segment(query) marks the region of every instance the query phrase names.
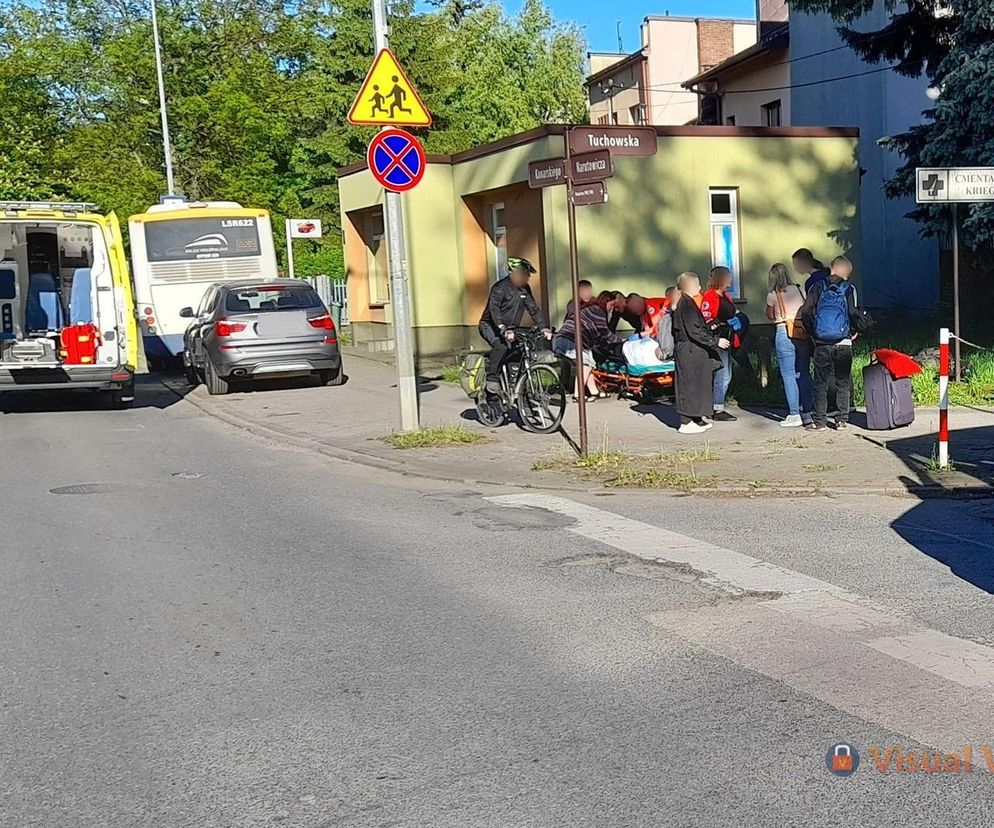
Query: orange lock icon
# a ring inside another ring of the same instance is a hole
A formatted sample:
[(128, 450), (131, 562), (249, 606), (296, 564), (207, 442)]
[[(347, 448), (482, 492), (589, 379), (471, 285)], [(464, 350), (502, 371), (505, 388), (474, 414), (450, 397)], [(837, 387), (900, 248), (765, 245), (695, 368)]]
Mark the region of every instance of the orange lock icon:
[(845, 772), (853, 770), (853, 759), (849, 745), (835, 745), (833, 757), (832, 758), (832, 770)]

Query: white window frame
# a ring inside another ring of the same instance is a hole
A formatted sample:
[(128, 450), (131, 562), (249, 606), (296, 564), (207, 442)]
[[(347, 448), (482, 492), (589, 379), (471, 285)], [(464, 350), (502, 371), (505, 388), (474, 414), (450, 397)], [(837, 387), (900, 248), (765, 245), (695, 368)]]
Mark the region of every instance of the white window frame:
[[(708, 189), (709, 235), (712, 267), (721, 266), (729, 267), (733, 274), (732, 293), (735, 300), (743, 299), (741, 288), (741, 257), (739, 205), (739, 188), (723, 188), (717, 187)], [(719, 255), (715, 242), (715, 229), (731, 227), (730, 256)], [(729, 195), (730, 213), (714, 213), (712, 205), (714, 195)]]
[[(506, 211), (506, 204), (502, 201), (491, 203), (489, 211), (489, 217), (491, 233), (490, 240), (493, 247), (493, 269), (491, 273), (491, 283), (495, 283), (507, 275), (507, 229), (506, 224), (497, 224), (498, 211)], [(503, 241), (503, 259), (501, 255), (501, 241)]]

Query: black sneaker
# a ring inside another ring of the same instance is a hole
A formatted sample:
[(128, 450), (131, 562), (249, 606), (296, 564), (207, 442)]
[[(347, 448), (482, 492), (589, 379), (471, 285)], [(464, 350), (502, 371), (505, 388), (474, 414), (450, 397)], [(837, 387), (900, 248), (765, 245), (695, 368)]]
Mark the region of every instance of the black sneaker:
[(835, 426), (836, 430), (846, 430), (848, 427), (848, 422), (844, 420), (837, 420)]
[(827, 424), (812, 422), (804, 427), (806, 431), (813, 432), (820, 432), (828, 430)]
[(724, 410), (714, 413), (710, 419), (715, 422), (732, 422), (737, 420), (737, 417)]

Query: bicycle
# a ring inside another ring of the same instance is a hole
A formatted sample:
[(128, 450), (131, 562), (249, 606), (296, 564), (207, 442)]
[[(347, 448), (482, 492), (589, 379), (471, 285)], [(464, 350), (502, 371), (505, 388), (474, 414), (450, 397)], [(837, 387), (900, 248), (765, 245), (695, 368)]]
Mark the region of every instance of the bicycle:
[(511, 411), (516, 409), (523, 427), (535, 433), (552, 433), (558, 429), (565, 414), (566, 396), (560, 373), (553, 365), (559, 363), (552, 351), (538, 350), (537, 345), (544, 335), (542, 329), (514, 328), (515, 338), (511, 343), (511, 352), (501, 367), (500, 390), (496, 400), (483, 389), (477, 395), (474, 400), (479, 420), (487, 426), (496, 427), (505, 423)]

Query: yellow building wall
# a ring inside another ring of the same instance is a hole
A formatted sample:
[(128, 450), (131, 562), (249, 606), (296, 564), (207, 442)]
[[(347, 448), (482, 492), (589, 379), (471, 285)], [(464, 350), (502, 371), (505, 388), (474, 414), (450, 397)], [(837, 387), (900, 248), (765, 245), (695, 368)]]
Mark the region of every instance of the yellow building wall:
[[(660, 296), (682, 270), (695, 270), (705, 277), (711, 266), (709, 210), (709, 188), (738, 188), (742, 298), (753, 321), (763, 323), (768, 269), (775, 262), (790, 263), (790, 254), (798, 247), (810, 247), (824, 262), (843, 251), (852, 254), (859, 274), (857, 138), (835, 136), (660, 136), (657, 155), (650, 157), (616, 156), (614, 177), (608, 180), (609, 202), (603, 205), (576, 208), (580, 276), (591, 280), (596, 290), (613, 289)], [(474, 219), (466, 198), (527, 180), (527, 163), (562, 154), (562, 136), (546, 135), (521, 145), (452, 164), (430, 164), (424, 180), (404, 197), (409, 275), (416, 327), (475, 327), (478, 319), (483, 227)], [(546, 188), (541, 191), (544, 241), (544, 288), (552, 321), (558, 324), (570, 295), (566, 194), (564, 186)], [(339, 179), (343, 214), (382, 203), (382, 190), (366, 170)], [(353, 319), (366, 319), (364, 307), (349, 307)]]
[[(659, 297), (683, 270), (695, 270), (704, 278), (711, 269), (709, 188), (738, 188), (742, 298), (753, 321), (763, 322), (769, 266), (778, 261), (790, 265), (790, 254), (799, 247), (808, 247), (826, 262), (842, 252), (852, 252), (858, 269), (858, 223), (855, 219), (859, 182), (856, 138), (740, 137), (662, 137), (656, 157), (615, 157), (615, 176), (607, 182), (609, 201), (603, 205), (576, 208), (580, 277), (592, 280), (595, 290), (610, 289)], [(570, 295), (566, 207), (564, 188), (548, 188), (545, 194), (547, 255), (554, 280), (550, 282), (550, 302), (563, 309)]]

